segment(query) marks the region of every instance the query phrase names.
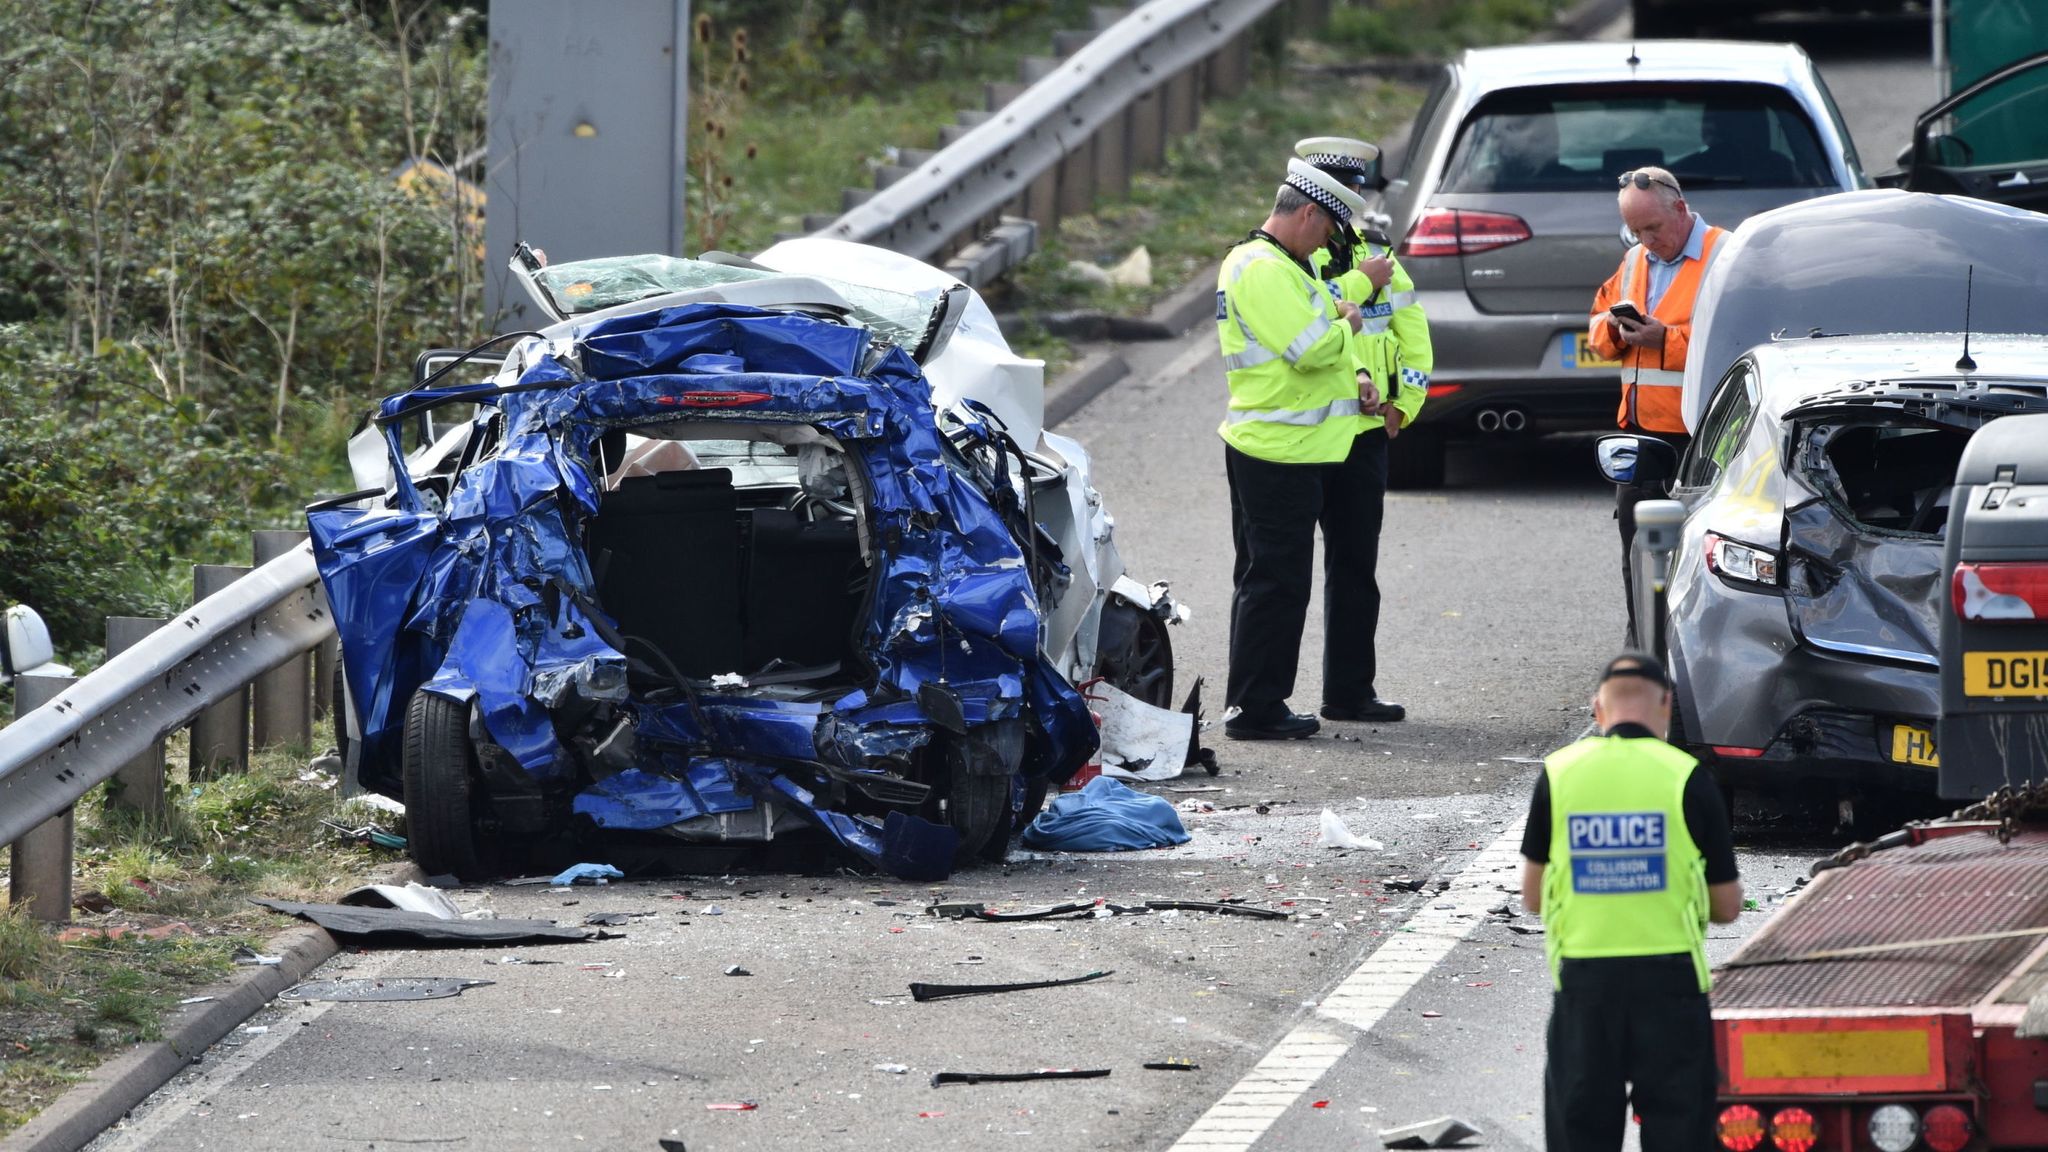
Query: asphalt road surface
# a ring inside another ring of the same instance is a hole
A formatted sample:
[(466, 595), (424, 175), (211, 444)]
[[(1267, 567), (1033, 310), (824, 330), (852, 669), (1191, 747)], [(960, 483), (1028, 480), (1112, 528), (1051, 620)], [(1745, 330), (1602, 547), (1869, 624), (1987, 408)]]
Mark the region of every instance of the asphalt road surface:
[[(549, 947), (344, 954), (319, 976), (452, 976), (494, 981), (450, 1000), (269, 1007), (93, 1146), (98, 1149), (649, 1148), (669, 1138), (693, 1151), (772, 1148), (1297, 1149), (1376, 1146), (1379, 1128), (1455, 1114), (1483, 1130), (1479, 1147), (1540, 1148), (1542, 1034), (1548, 1002), (1541, 937), (1511, 898), (1518, 823), (1541, 756), (1586, 729), (1591, 675), (1622, 635), (1612, 500), (1583, 439), (1511, 442), (1455, 453), (1444, 491), (1390, 496), (1382, 556), (1381, 694), (1407, 702), (1410, 719), (1396, 726), (1328, 725), (1319, 739), (1278, 745), (1219, 743), (1223, 772), (1151, 786), (1180, 805), (1194, 841), (1181, 849), (1125, 855), (1029, 857), (932, 887), (846, 873), (703, 876), (563, 891), (507, 886), (456, 893), (464, 907), (575, 922), (594, 912), (631, 913), (615, 940)], [(1216, 701), (1224, 667), (1230, 560), (1218, 417), (1223, 386), (1211, 335), (1123, 349), (1135, 371), (1061, 428), (1090, 446), (1127, 562), (1140, 580), (1167, 580), (1196, 615), (1175, 633), (1181, 687), (1204, 675)], [(1769, 27), (1811, 41), (1871, 170), (1882, 170), (1933, 91), (1922, 31)], [(938, 921), (920, 910), (936, 897), (1021, 907), (1075, 899), (1220, 898), (1238, 896), (1297, 912), (1291, 923), (1189, 913), (1023, 924)], [(1717, 958), (1755, 927), (1828, 843), (1820, 831), (1764, 834), (1739, 830), (1744, 878), (1763, 908), (1712, 934)], [(1073, 987), (916, 1004), (907, 983), (1039, 981), (1101, 970), (1114, 975)], [(1045, 1068), (1111, 1069), (1101, 1079), (932, 1087), (935, 1071), (1001, 1072)], [(1318, 847), (1319, 817), (1326, 807), (1383, 851)], [(1296, 705), (1316, 704), (1321, 634), (1312, 614)], [(1151, 1072), (1142, 1063), (1179, 1059), (1197, 1069)]]

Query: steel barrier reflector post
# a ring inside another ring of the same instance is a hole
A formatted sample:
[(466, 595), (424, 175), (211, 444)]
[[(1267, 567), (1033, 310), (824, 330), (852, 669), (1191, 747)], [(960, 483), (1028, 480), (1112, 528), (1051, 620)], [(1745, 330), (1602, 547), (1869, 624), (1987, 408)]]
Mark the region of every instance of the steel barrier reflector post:
[[(72, 896), (73, 840), (73, 809), (68, 809), (34, 828), (11, 845), (9, 905), (27, 904), (31, 918), (48, 923), (69, 922)], [(24, 675), (16, 679), (14, 708), (16, 719), (57, 698), (77, 681), (73, 677)]]

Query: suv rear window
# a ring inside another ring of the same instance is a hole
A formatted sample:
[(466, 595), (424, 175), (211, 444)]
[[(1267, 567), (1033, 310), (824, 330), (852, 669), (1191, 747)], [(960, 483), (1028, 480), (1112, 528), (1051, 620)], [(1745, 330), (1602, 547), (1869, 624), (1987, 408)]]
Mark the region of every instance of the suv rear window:
[(1553, 86), (1518, 89), (1486, 97), (1465, 119), (1446, 172), (1442, 192), (1475, 193), (1613, 190), (1620, 173), (1649, 165), (1669, 168), (1686, 187), (1816, 188), (1833, 186), (1834, 180), (1808, 117), (1785, 91), (1764, 85), (1715, 83)]

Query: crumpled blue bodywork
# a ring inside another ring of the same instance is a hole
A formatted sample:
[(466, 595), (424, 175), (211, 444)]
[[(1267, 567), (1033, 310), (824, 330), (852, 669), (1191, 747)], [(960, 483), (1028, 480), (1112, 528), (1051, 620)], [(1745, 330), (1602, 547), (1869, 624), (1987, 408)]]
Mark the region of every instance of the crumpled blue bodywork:
[[(646, 829), (750, 807), (772, 796), (866, 859), (905, 876), (945, 875), (954, 833), (901, 811), (835, 811), (825, 765), (846, 775), (884, 771), (930, 740), (935, 728), (916, 697), (926, 680), (944, 680), (970, 726), (1022, 716), (1028, 723), (1024, 774), (1063, 780), (1094, 750), (1096, 735), (1081, 696), (1039, 652), (1040, 610), (1020, 545), (970, 473), (951, 464), (926, 381), (909, 355), (860, 328), (729, 304), (694, 304), (600, 321), (576, 332), (575, 359), (531, 355), (517, 384), (417, 390), (382, 402), (394, 462), (401, 460), (395, 419), (433, 396), (480, 401), (471, 449), (495, 420), (495, 442), (458, 472), (440, 505), (394, 466), (396, 491), (388, 506), (308, 511), (317, 561), (337, 623), (361, 739), (359, 761), (365, 786), (396, 796), (404, 711), (416, 689), (473, 702), (487, 736), (537, 782), (574, 791), (573, 810), (605, 828)], [(859, 647), (873, 674), (834, 703), (792, 703), (707, 687), (695, 706), (626, 697), (625, 655), (605, 642), (586, 614), (598, 591), (583, 547), (584, 524), (599, 511), (593, 447), (606, 432), (680, 420), (807, 424), (836, 437), (864, 478), (873, 592)], [(631, 768), (592, 773), (557, 729), (550, 703), (579, 695), (612, 703), (635, 723)], [(966, 435), (993, 436), (968, 416)]]

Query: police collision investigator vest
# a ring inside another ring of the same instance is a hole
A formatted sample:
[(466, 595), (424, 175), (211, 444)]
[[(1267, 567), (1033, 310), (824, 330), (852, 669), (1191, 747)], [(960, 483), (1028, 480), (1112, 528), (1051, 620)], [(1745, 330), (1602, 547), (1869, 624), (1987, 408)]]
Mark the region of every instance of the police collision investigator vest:
[(1274, 242), (1258, 235), (1231, 250), (1221, 265), (1216, 296), (1218, 334), (1230, 394), (1228, 410), (1218, 433), (1229, 445), (1246, 455), (1274, 463), (1330, 463), (1344, 461), (1363, 425), (1352, 359), (1352, 334), (1348, 323), (1339, 317), (1333, 292)]
[(1542, 915), (1553, 982), (1558, 984), (1562, 959), (1690, 954), (1704, 993), (1711, 984), (1703, 947), (1709, 908), (1704, 856), (1686, 828), (1683, 794), (1695, 759), (1658, 739), (1602, 736), (1583, 739), (1546, 757), (1551, 814), (1550, 855), (1543, 880)]

